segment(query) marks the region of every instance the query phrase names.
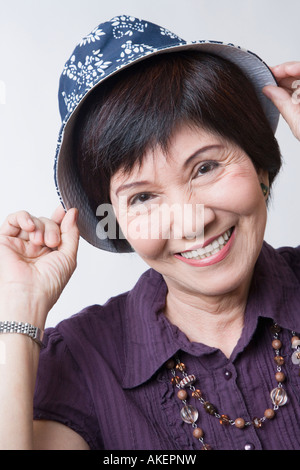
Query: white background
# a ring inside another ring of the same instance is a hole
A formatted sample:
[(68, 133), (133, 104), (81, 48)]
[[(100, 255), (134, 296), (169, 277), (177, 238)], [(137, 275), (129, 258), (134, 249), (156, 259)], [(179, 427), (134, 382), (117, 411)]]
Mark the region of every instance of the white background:
[[(57, 102), (58, 79), (65, 63), (77, 43), (97, 25), (117, 15), (127, 14), (151, 21), (167, 28), (187, 40), (211, 39), (234, 43), (253, 51), (271, 65), (287, 61), (300, 59), (300, 35), (299, 31), (300, 3), (296, 0), (226, 0), (108, 0), (0, 0), (0, 85), (5, 83), (5, 98), (0, 86), (0, 107), (0, 222), (12, 211), (25, 209), (37, 216), (50, 216), (58, 202), (53, 180), (53, 161), (60, 121)], [(140, 275), (147, 267), (136, 255), (120, 255), (103, 252), (94, 248), (81, 239), (78, 260), (78, 267), (70, 282), (49, 315), (47, 325), (51, 326), (92, 303), (104, 303), (108, 298), (132, 287)], [(282, 118), (277, 133), (284, 161), (284, 167), (274, 189), (265, 239), (275, 247), (286, 245), (298, 245), (300, 234), (299, 220), (300, 172), (300, 145), (292, 135)]]

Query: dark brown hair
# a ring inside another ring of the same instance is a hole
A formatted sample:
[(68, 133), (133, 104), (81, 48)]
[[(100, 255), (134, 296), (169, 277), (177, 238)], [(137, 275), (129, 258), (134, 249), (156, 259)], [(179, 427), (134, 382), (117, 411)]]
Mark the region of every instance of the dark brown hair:
[(241, 147), (251, 159), (256, 169), (268, 170), (270, 187), (281, 166), (281, 159), (279, 147), (252, 85), (239, 68), (227, 60), (208, 54), (195, 51), (186, 51), (158, 55), (135, 64), (111, 77), (94, 89), (86, 100), (81, 110), (76, 129), (77, 139), (76, 145), (77, 165), (81, 183), (95, 212), (98, 205), (109, 201), (110, 178), (120, 167), (129, 172), (137, 162), (141, 162), (147, 150), (158, 145), (165, 151), (174, 132), (181, 124), (189, 124), (212, 131)]

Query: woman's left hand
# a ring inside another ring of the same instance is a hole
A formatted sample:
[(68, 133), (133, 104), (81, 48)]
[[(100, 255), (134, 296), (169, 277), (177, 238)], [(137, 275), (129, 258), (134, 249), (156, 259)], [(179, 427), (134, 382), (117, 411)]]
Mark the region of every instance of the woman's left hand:
[(272, 67), (270, 67), (278, 83), (278, 87), (271, 85), (264, 87), (263, 91), (266, 96), (271, 99), (274, 104), (278, 109), (288, 124), (296, 138), (300, 141), (300, 62), (288, 62)]

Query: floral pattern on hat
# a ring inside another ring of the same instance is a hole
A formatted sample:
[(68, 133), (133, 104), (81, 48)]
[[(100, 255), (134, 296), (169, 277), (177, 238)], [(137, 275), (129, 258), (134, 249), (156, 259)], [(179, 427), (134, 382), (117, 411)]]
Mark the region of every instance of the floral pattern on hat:
[(66, 122), (68, 117), (73, 111), (88, 91), (100, 81), (107, 76), (141, 57), (155, 52), (174, 43), (179, 44), (186, 42), (173, 33), (166, 29), (136, 18), (132, 16), (123, 15), (115, 17), (109, 21), (98, 26), (89, 34), (82, 39), (65, 65), (61, 76), (59, 98), (62, 121)]

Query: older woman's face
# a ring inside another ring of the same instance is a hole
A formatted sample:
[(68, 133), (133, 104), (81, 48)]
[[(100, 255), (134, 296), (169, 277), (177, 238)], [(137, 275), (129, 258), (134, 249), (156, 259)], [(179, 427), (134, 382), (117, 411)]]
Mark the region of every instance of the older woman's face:
[(145, 262), (163, 275), (167, 283), (172, 283), (191, 292), (197, 292), (209, 295), (221, 295), (239, 287), (244, 282), (248, 282), (262, 245), (266, 221), (266, 206), (260, 183), (268, 183), (267, 174), (256, 171), (249, 157), (239, 148), (218, 136), (201, 129), (183, 127), (173, 136), (167, 157), (160, 147), (146, 154), (141, 167), (137, 165), (129, 175), (120, 171), (115, 174), (111, 182), (111, 198), (120, 226), (128, 241)]

